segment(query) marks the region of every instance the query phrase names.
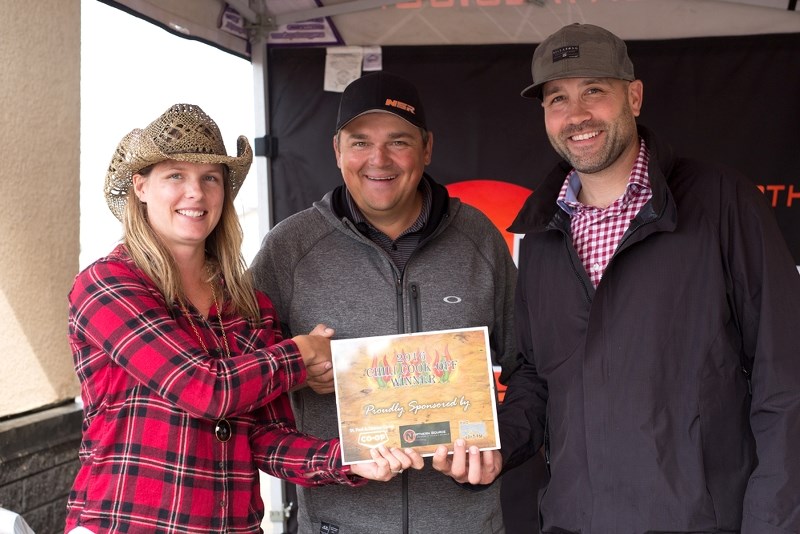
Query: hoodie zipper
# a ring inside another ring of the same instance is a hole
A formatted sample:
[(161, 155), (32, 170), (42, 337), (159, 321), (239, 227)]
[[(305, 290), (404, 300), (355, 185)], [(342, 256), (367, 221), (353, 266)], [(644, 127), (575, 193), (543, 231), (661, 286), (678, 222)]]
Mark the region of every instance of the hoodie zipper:
[[(419, 332), (420, 322), (419, 318), (420, 314), (419, 288), (417, 284), (413, 283), (409, 285), (409, 296), (410, 332)], [(406, 469), (401, 475), (402, 479), (402, 533), (409, 534), (409, 504), (408, 500), (409, 490), (409, 473)], [(398, 306), (400, 327), (402, 327), (404, 311), (403, 302), (402, 276), (397, 280), (398, 288)], [(398, 329), (405, 333), (406, 329)]]
[(421, 309), (420, 309), (419, 286), (415, 283), (409, 284), (410, 298), (410, 307), (409, 311), (411, 332), (417, 332), (421, 331), (420, 316)]
[(404, 317), (403, 286), (403, 281), (402, 274), (396, 278), (396, 294), (397, 318), (397, 333), (405, 333)]
[[(419, 287), (416, 283), (409, 284), (410, 300), (410, 329), (405, 329), (404, 316), (404, 293), (403, 289), (404, 271), (395, 278), (396, 302), (398, 315), (397, 324), (397, 330), (399, 334), (418, 332), (420, 325), (420, 312)], [(408, 496), (409, 492), (408, 471), (404, 471), (401, 475), (402, 479), (402, 534), (409, 534)], [(421, 241), (409, 257), (406, 266), (410, 263), (419, 248), (436, 237), (443, 231), (446, 222), (450, 216), (449, 212), (443, 215), (442, 220), (436, 230), (430, 235)], [(352, 231), (359, 235), (357, 230), (349, 220), (343, 218), (342, 223)], [(367, 241), (382, 253), (386, 254), (379, 246), (362, 236)]]
[[(415, 283), (409, 284), (410, 300), (410, 307), (409, 311), (410, 317), (410, 332), (419, 332), (421, 327), (420, 320), (420, 311), (419, 286)], [(403, 532), (407, 534), (409, 532), (408, 499), (409, 486), (408, 477), (408, 471), (402, 472), (403, 500)]]

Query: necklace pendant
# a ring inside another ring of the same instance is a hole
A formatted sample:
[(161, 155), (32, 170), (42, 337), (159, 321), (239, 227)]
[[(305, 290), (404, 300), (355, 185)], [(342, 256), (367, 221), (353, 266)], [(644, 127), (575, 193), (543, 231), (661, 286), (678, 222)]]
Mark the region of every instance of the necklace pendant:
[[(224, 357), (230, 358), (231, 354), (222, 317), (222, 312), (218, 302), (213, 282), (211, 288), (213, 303), (217, 313), (217, 317), (222, 335), (224, 350), (224, 355), (217, 339), (217, 347), (213, 349), (215, 353), (220, 354)], [(214, 429), (214, 434), (217, 440), (222, 443), (229, 441), (232, 436), (232, 427), (227, 419), (222, 418), (216, 421)], [(208, 356), (212, 356), (193, 320), (191, 315), (182, 299), (179, 302), (180, 307), (199, 343)], [(206, 324), (210, 327), (206, 319)]]

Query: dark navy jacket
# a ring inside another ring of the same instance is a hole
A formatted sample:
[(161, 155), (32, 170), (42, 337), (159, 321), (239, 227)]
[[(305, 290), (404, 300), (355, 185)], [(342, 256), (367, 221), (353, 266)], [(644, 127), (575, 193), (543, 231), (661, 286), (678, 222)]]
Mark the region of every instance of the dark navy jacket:
[(516, 306), (518, 345), (525, 363), (511, 378), (500, 414), (502, 450), (506, 469), (519, 463), (542, 447), (547, 432), (551, 480), (540, 502), (542, 532), (621, 533), (668, 532), (745, 532), (753, 534), (800, 533), (800, 277), (762, 194), (749, 181), (733, 172), (673, 156), (670, 148), (641, 126), (639, 131), (650, 151), (649, 175), (654, 195), (631, 224), (595, 290), (572, 245), (569, 217), (556, 205), (557, 194), (570, 168), (562, 163), (528, 199), (510, 230), (522, 234)]

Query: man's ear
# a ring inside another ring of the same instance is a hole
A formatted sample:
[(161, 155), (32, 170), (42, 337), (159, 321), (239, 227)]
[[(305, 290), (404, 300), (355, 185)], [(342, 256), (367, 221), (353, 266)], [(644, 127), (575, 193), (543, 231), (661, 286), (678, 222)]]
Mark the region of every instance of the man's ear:
[(332, 141), (333, 147), (335, 155), (336, 163), (338, 168), (341, 168), (340, 159), (340, 155), (341, 155), (339, 147), (339, 131), (333, 136)]
[(425, 155), (424, 159), (425, 165), (429, 165), (432, 160), (433, 132), (428, 131), (428, 140), (427, 145), (424, 150), (425, 151)]
[(641, 80), (634, 80), (628, 84), (628, 100), (634, 116), (638, 117), (642, 108), (643, 100), (643, 84)]

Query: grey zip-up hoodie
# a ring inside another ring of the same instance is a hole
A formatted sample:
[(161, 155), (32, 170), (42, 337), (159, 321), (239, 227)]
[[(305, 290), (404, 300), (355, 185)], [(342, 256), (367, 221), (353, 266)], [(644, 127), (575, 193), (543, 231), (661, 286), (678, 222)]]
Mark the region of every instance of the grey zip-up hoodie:
[[(281, 222), (268, 233), (251, 267), (257, 288), (269, 294), (288, 335), (308, 333), (319, 322), (334, 328), (338, 339), (477, 326), (488, 326), (494, 361), (503, 366), (503, 379), (514, 369), (513, 296), (517, 272), (502, 235), (480, 211), (448, 196), (445, 188), (427, 177), (433, 192), (431, 213), (419, 244), (401, 274), (383, 250), (359, 232), (347, 216), (341, 186), (307, 209)], [(298, 488), (299, 504), (298, 524), (300, 534), (336, 532), (340, 534), (423, 533), (503, 533), (499, 482), (476, 492), (455, 483), (452, 479), (432, 469), (429, 457), (422, 471), (408, 470), (388, 483), (372, 482), (362, 487)], [(325, 439), (338, 436), (335, 395), (319, 395), (306, 388), (291, 395), (299, 430)]]

